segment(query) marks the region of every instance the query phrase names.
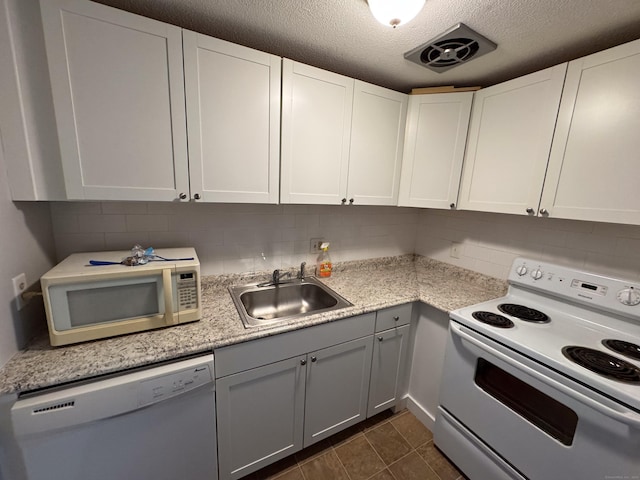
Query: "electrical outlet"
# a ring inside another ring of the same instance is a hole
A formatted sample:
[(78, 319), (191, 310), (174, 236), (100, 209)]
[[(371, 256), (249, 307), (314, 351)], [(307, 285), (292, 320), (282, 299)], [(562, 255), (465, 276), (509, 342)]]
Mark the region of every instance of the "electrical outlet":
[(19, 311), (25, 306), (25, 302), (22, 297), (22, 293), (26, 291), (27, 287), (27, 283), (26, 276), (23, 272), (12, 279), (13, 286), (14, 290), (14, 294), (16, 301), (16, 306)]
[(450, 257), (454, 258), (459, 259), (461, 255), (462, 245), (461, 243), (457, 242), (453, 242), (451, 243), (450, 252)]
[(320, 247), (324, 241), (324, 238), (320, 237), (321, 238), (311, 238), (310, 241), (309, 253), (317, 253), (321, 251)]

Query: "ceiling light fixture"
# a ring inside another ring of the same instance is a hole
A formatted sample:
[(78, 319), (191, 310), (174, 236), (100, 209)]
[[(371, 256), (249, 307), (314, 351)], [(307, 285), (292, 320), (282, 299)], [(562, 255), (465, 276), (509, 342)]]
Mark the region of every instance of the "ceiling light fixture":
[(374, 17), (382, 24), (388, 26), (395, 28), (399, 25), (403, 25), (413, 19), (420, 11), (424, 5), (425, 0), (368, 0), (369, 7)]

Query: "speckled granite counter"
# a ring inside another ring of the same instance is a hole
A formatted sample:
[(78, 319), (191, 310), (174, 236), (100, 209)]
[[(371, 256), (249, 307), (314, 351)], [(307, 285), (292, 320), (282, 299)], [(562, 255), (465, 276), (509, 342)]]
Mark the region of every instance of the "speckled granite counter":
[(31, 390), (124, 370), (193, 354), (206, 352), (212, 349), (378, 310), (387, 307), (420, 300), (446, 312), (503, 295), (506, 291), (506, 282), (423, 257), (401, 256), (336, 264), (332, 277), (323, 281), (331, 288), (352, 303), (352, 307), (282, 323), (278, 325), (245, 329), (227, 290), (228, 286), (263, 281), (267, 276), (228, 275), (202, 278), (203, 316), (200, 321), (168, 328), (64, 347), (51, 348), (47, 336), (37, 340), (27, 349), (16, 354), (0, 371), (0, 394)]

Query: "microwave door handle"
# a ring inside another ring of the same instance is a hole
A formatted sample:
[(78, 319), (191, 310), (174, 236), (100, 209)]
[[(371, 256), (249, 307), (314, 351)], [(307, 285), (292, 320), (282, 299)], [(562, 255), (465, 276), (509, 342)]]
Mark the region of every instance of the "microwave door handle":
[(174, 314), (172, 284), (172, 273), (171, 269), (162, 269), (163, 287), (164, 298), (165, 316), (165, 323), (168, 325), (173, 325), (177, 323), (177, 319)]
[(530, 367), (515, 360), (496, 349), (478, 340), (472, 336), (468, 329), (450, 322), (450, 327), (453, 333), (486, 353), (495, 357), (535, 378), (545, 384), (583, 404), (585, 404), (604, 415), (624, 424), (633, 426), (635, 428), (640, 428), (640, 416), (626, 410), (620, 410), (613, 408), (572, 389), (565, 386), (559, 382), (540, 373)]

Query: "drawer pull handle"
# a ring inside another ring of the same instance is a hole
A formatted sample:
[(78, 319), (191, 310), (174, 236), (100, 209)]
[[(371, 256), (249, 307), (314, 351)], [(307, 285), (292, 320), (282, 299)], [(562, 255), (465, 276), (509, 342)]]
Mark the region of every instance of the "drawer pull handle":
[(395, 316), (394, 315), (393, 320), (397, 322), (398, 320), (399, 322), (399, 316)]
[(307, 364), (307, 361), (305, 359), (301, 359), (303, 360), (300, 360), (300, 364), (303, 366)]
[(378, 339), (381, 343), (384, 339), (382, 336), (379, 336)]
[(317, 357), (313, 356), (311, 357), (311, 361), (315, 363), (317, 361)]

